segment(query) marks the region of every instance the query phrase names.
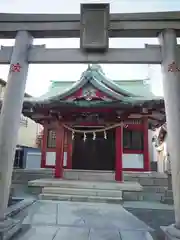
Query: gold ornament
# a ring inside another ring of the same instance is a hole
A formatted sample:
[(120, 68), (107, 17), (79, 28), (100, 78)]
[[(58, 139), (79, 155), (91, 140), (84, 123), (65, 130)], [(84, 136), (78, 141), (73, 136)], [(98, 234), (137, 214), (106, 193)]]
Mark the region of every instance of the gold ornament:
[(86, 135), (86, 133), (84, 133), (84, 136), (83, 141), (85, 142), (87, 138)]
[(107, 135), (105, 130), (104, 133), (104, 139), (107, 139)]
[(74, 137), (75, 134), (73, 130), (72, 133), (72, 140), (74, 140), (75, 135)]

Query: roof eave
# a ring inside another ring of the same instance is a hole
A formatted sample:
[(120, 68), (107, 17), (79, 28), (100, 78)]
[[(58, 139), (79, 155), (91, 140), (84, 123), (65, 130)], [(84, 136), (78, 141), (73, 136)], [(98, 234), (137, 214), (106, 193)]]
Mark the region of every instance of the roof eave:
[(128, 97), (132, 96), (136, 96), (135, 95), (129, 92), (122, 89), (113, 81), (108, 80), (106, 76), (105, 76), (100, 72), (97, 73), (101, 76), (102, 79), (100, 80), (111, 89), (117, 93), (118, 93), (125, 96), (130, 96)]

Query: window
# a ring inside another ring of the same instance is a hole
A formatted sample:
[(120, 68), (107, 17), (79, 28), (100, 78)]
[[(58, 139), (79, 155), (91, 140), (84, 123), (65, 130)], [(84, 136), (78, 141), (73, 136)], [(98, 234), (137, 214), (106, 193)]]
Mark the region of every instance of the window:
[(123, 148), (127, 150), (143, 150), (143, 132), (141, 131), (125, 129), (123, 131)]
[(49, 130), (48, 132), (47, 147), (48, 148), (55, 148), (56, 146), (56, 132), (53, 130)]

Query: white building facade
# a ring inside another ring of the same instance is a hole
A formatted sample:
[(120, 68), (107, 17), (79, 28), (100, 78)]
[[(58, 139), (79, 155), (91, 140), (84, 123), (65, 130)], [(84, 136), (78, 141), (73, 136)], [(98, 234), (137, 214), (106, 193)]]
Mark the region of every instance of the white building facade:
[[(41, 125), (36, 123), (32, 120), (22, 115), (21, 116), (20, 125), (18, 135), (18, 141), (17, 145), (19, 146), (23, 146), (27, 147), (36, 148), (38, 147), (37, 140), (38, 136), (40, 135), (42, 131), (42, 127)], [(3, 99), (5, 90), (6, 88), (6, 83), (4, 80), (0, 79), (0, 99)], [(27, 94), (25, 94), (26, 97), (31, 97)]]

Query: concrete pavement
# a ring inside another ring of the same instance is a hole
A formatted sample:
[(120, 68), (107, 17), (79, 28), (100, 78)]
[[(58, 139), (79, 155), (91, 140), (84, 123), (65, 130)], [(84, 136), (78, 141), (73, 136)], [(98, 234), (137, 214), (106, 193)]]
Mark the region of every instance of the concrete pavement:
[(147, 225), (125, 210), (121, 205), (117, 205), (102, 203), (83, 203), (51, 201), (38, 201), (29, 209), (29, 214), (24, 223), (27, 224), (32, 224), (28, 231), (20, 232), (15, 238), (15, 240), (37, 240), (41, 239), (46, 240), (57, 240), (61, 239), (66, 240), (74, 239), (83, 240), (99, 240), (103, 239), (108, 240), (140, 240), (151, 239), (151, 235), (147, 232), (152, 230)]

